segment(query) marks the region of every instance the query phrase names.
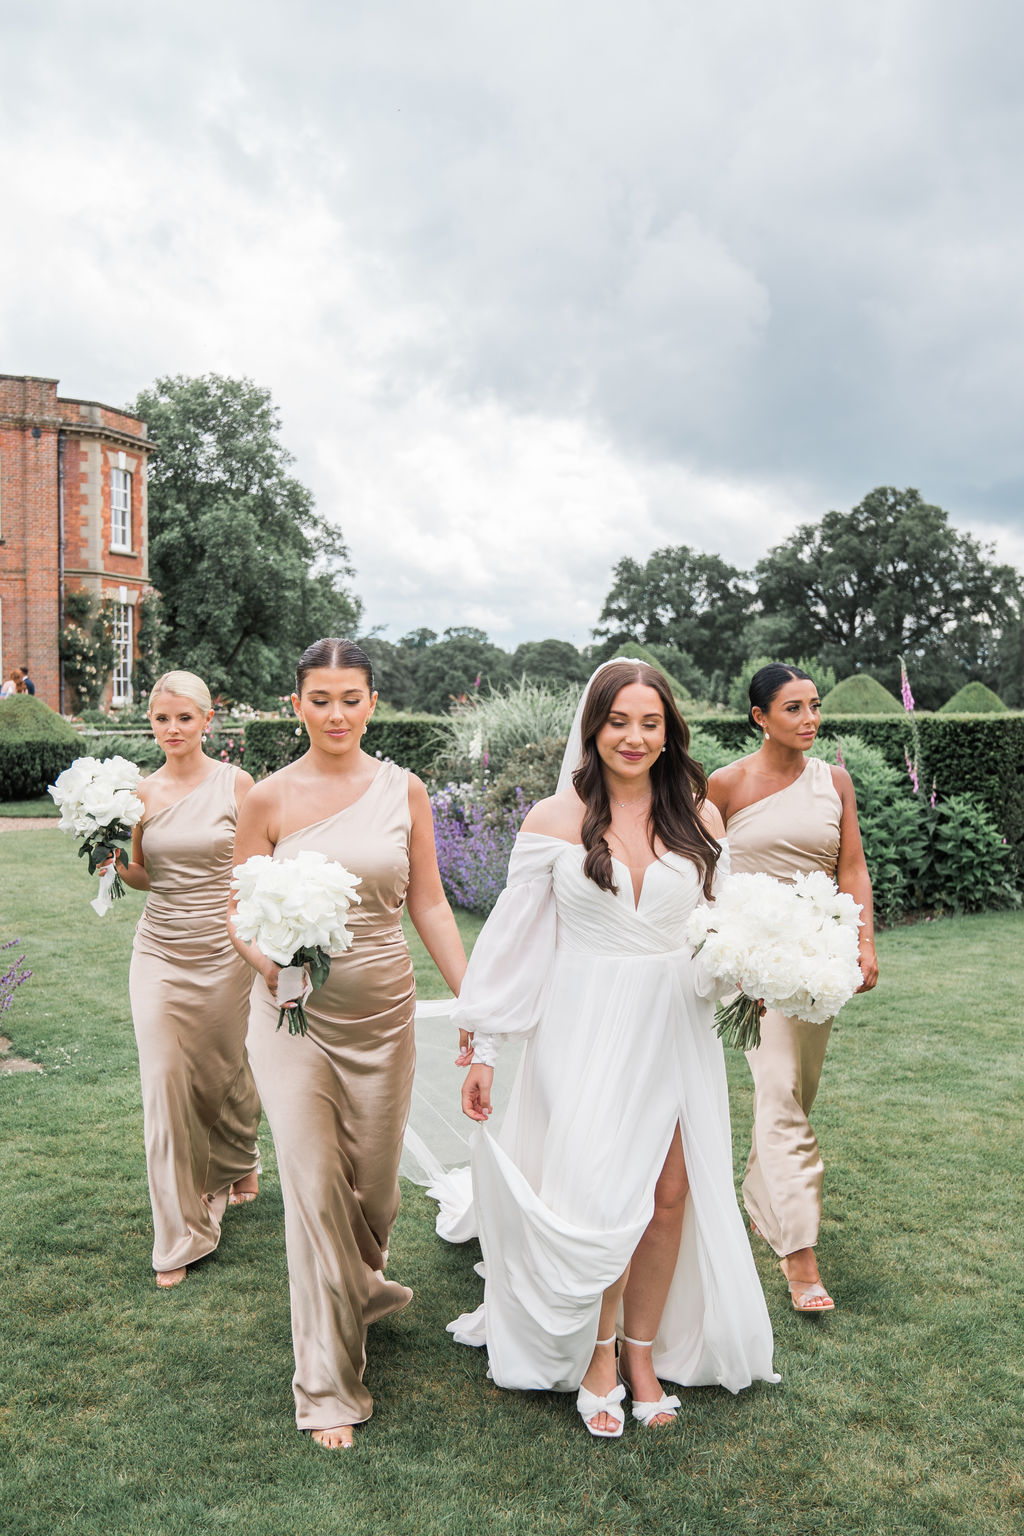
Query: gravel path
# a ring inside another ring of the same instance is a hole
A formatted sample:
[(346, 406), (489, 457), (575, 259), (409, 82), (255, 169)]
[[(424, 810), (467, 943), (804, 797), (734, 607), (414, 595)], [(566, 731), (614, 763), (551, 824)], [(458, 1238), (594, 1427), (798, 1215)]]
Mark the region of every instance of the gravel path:
[(57, 827), (57, 818), (41, 817), (0, 817), (0, 833), (13, 831), (42, 829), (52, 826)]

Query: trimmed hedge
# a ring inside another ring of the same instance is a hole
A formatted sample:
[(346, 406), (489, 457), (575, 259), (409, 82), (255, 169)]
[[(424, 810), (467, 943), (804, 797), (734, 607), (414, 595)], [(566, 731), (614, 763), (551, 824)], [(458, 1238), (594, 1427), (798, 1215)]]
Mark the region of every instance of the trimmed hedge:
[[(831, 740), (854, 734), (882, 751), (887, 761), (902, 772), (907, 772), (907, 757), (914, 761), (916, 726), (918, 771), (921, 793), (930, 795), (933, 783), (939, 800), (963, 793), (976, 794), (986, 806), (1012, 850), (1019, 883), (1024, 882), (1024, 713), (973, 715), (934, 714), (910, 717), (904, 711), (898, 716), (832, 716), (822, 719), (819, 739)], [(735, 752), (737, 757), (753, 752), (760, 742), (743, 716), (691, 716), (691, 723)]]
[[(383, 714), (370, 719), (363, 745), (366, 751), (388, 758), (422, 776), (428, 775), (438, 748), (439, 717), (430, 715)], [(275, 771), (303, 754), (307, 745), (305, 733), (296, 734), (297, 720), (292, 718), (249, 721), (245, 727), (244, 767), (256, 778)]]
[(1008, 712), (1008, 707), (995, 692), (979, 681), (973, 681), (965, 685), (942, 706), (939, 712), (945, 714), (962, 714), (1003, 713)]
[(838, 714), (879, 715), (902, 713), (902, 703), (874, 678), (867, 674), (859, 674), (842, 679), (821, 701), (821, 715), (834, 716)]
[(48, 785), (82, 753), (80, 739), (75, 730), (37, 696), (24, 694), (0, 700), (0, 800), (34, 799), (44, 795)]

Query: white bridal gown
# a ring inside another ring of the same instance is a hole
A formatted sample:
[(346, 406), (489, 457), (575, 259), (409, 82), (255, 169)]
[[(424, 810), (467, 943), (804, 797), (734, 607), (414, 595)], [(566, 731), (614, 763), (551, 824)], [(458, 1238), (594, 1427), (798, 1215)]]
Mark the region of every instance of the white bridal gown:
[(460, 1343), (486, 1345), (492, 1378), (504, 1388), (576, 1390), (594, 1350), (602, 1291), (623, 1272), (652, 1215), (656, 1182), (679, 1123), (690, 1184), (678, 1261), (653, 1352), (658, 1376), (686, 1386), (722, 1385), (735, 1393), (757, 1379), (774, 1381), (772, 1329), (735, 1195), (724, 1056), (713, 1026), (713, 1006), (696, 993), (693, 954), (683, 935), (687, 918), (704, 895), (693, 863), (671, 852), (647, 868), (638, 904), (627, 867), (614, 862), (618, 894), (602, 891), (583, 874), (583, 846), (524, 832), (515, 844), (506, 888), (480, 936), (452, 1019), (482, 1035), (528, 1037), (501, 1131), (480, 1128), (472, 1140), (472, 1202), (464, 1169), (442, 1177), (430, 1191), (441, 1203), (437, 1231), (454, 1242), (478, 1233), (483, 1253), (484, 1303), (448, 1326)]

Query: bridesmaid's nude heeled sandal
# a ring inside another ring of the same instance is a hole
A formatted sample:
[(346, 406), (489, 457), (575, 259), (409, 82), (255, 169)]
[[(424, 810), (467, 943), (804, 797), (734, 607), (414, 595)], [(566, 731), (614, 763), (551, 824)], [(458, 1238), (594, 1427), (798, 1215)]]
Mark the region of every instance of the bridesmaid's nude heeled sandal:
[[(619, 1384), (606, 1396), (597, 1396), (581, 1385), (578, 1392), (576, 1406), (587, 1430), (594, 1438), (620, 1438), (623, 1432), (625, 1415), (621, 1405), (626, 1393), (625, 1385)], [(590, 1421), (605, 1412), (615, 1423), (615, 1429), (596, 1429)], [(615, 1334), (607, 1339), (595, 1340), (595, 1347), (615, 1343)]]
[[(676, 1395), (669, 1396), (663, 1393), (657, 1402), (639, 1402), (634, 1399), (632, 1403), (632, 1416), (646, 1427), (662, 1428), (668, 1426), (653, 1426), (651, 1421), (660, 1415), (666, 1415), (672, 1418), (676, 1417), (676, 1411), (681, 1406), (680, 1399)], [(638, 1348), (652, 1348), (654, 1341), (637, 1340), (624, 1335), (624, 1342)], [(626, 1376), (622, 1374), (620, 1363), (620, 1378), (632, 1395), (632, 1388)]]
[(835, 1311), (835, 1303), (820, 1281), (811, 1282), (792, 1279), (787, 1275), (784, 1258), (780, 1263), (780, 1268), (787, 1282), (794, 1310), (804, 1314), (813, 1315)]

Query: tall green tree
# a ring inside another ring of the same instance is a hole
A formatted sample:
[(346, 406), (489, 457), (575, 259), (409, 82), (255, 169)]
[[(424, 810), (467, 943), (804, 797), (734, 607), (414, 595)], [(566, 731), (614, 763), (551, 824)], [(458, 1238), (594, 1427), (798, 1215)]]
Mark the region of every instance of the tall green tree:
[(717, 671), (731, 677), (746, 654), (743, 633), (753, 602), (744, 574), (715, 554), (706, 554), (682, 545), (658, 549), (642, 564), (627, 556), (614, 567), (613, 583), (593, 633), (617, 644), (635, 639), (642, 643), (670, 647), (690, 658), (699, 672), (710, 678)]
[(457, 703), (501, 687), (512, 680), (511, 659), (507, 652), (491, 643), (483, 631), (469, 627), (447, 628), (441, 638), (423, 639), (432, 631), (418, 630), (401, 641), (402, 657), (413, 675), (413, 707), (430, 713), (445, 714)]
[(511, 672), (515, 678), (524, 676), (533, 682), (543, 682), (558, 687), (585, 683), (593, 669), (574, 645), (567, 641), (550, 638), (544, 640), (524, 642), (517, 646), (511, 657)]
[(890, 690), (897, 684), (900, 654), (912, 665), (916, 701), (928, 708), (938, 707), (964, 682), (975, 678), (992, 683), (998, 671), (1001, 637), (1021, 610), (1021, 580), (1014, 568), (992, 561), (990, 549), (952, 527), (944, 509), (925, 503), (918, 490), (879, 487), (850, 512), (829, 511), (818, 525), (804, 525), (756, 566), (757, 594), (762, 612), (784, 622), (789, 653), (817, 656), (843, 678), (858, 669), (873, 672)]
[(323, 636), (352, 634), (362, 607), (347, 585), (352, 573), (342, 533), (315, 512), (312, 493), (289, 473), (293, 458), (280, 440), (280, 416), (268, 390), (248, 380), (210, 374), (200, 377), (164, 377), (140, 394), (130, 409), (145, 419), (157, 447), (149, 471), (149, 529), (151, 580), (163, 597), (164, 654), (168, 664), (196, 670), (214, 690), (259, 703), (291, 689), (295, 659), (308, 643)]

